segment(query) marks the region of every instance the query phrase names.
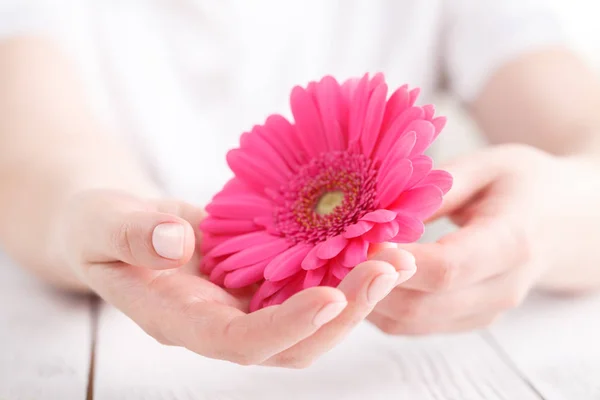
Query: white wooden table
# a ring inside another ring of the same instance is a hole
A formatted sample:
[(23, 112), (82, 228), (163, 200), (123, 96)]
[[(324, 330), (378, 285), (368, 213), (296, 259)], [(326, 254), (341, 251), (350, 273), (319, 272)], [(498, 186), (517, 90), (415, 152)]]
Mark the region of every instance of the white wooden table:
[(485, 331), (444, 337), (412, 338), (387, 337), (366, 324), (357, 329), (345, 342), (309, 369), (299, 371), (240, 366), (206, 359), (181, 349), (161, 346), (115, 309), (86, 297), (67, 296), (47, 288), (0, 256), (0, 400), (83, 399), (111, 400), (160, 399), (186, 400), (319, 399), (356, 399), (459, 400), (482, 399), (505, 400), (600, 400), (600, 296), (575, 299), (560, 299), (533, 295), (526, 305), (509, 315), (493, 327)]

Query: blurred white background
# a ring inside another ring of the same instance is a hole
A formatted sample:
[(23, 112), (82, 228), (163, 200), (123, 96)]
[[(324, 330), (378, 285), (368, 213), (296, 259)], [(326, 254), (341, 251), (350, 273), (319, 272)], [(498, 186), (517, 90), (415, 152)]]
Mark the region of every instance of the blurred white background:
[[(570, 40), (572, 47), (581, 55), (590, 62), (600, 75), (600, 0), (546, 0), (555, 8), (563, 23), (566, 34)], [(467, 153), (484, 144), (483, 140), (477, 133), (477, 128), (453, 101), (446, 98), (436, 99), (436, 107), (440, 113), (449, 116), (448, 130), (452, 131), (452, 135), (441, 135), (437, 141), (437, 149), (434, 153), (434, 158), (441, 163)]]
[(581, 52), (593, 62), (596, 67), (600, 68), (600, 22), (598, 19), (600, 15), (600, 2), (596, 0), (546, 0), (554, 6), (564, 20), (566, 28), (574, 43)]
[[(470, 334), (445, 339), (401, 340), (376, 338), (382, 341), (374, 346), (371, 340), (375, 334), (368, 327), (317, 368), (306, 371), (241, 370), (224, 364), (214, 364), (179, 349), (160, 347), (127, 319), (106, 305), (92, 315), (88, 302), (43, 290), (37, 282), (2, 260), (0, 256), (0, 348), (0, 399), (49, 398), (84, 399), (87, 385), (93, 325), (89, 322), (95, 318), (99, 325), (95, 357), (95, 399), (153, 399), (202, 397), (216, 399), (267, 398), (261, 387), (275, 387), (291, 396), (292, 389), (311, 397), (310, 387), (319, 387), (330, 398), (341, 398), (333, 392), (337, 383), (356, 382), (361, 383), (346, 394), (358, 398), (369, 384), (385, 386), (399, 398), (432, 398), (440, 398), (441, 390), (453, 398), (475, 399), (489, 392), (486, 398), (600, 400), (599, 370), (600, 349), (597, 345), (600, 329), (598, 314), (600, 298), (585, 300), (536, 299), (484, 336)], [(556, 8), (576, 49), (594, 64), (600, 75), (600, 0), (546, 0)], [(453, 134), (439, 136), (448, 156), (469, 150), (465, 144), (478, 145), (474, 126), (454, 104), (443, 101), (437, 103), (441, 113), (449, 115)], [(499, 357), (487, 342), (491, 340), (504, 350)], [(541, 393), (531, 393), (530, 386)]]
[[(590, 62), (600, 75), (600, 0), (547, 0), (556, 10), (563, 23), (565, 31), (570, 40), (572, 47), (581, 55)], [(448, 124), (447, 129), (452, 134), (440, 135), (431, 151), (434, 158), (439, 165), (468, 153), (477, 148), (485, 145), (485, 141), (479, 134), (476, 126), (463, 110), (454, 100), (442, 96), (435, 101), (436, 108), (440, 114), (448, 116)], [(430, 224), (423, 240), (433, 241), (456, 228), (447, 220), (439, 220)]]

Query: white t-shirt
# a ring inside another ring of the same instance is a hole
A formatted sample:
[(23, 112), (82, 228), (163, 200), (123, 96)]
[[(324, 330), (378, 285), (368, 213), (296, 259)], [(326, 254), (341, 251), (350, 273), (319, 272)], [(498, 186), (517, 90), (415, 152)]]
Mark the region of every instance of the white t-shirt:
[(288, 116), (288, 96), (292, 87), (331, 74), (341, 79), (370, 72), (383, 71), (392, 87), (405, 83), (422, 88), (421, 103), (429, 101), (443, 83), (464, 102), (475, 98), (491, 74), (505, 62), (537, 47), (555, 44), (564, 40), (559, 25), (543, 0), (307, 0), (300, 1), (254, 0), (0, 0), (0, 37), (37, 32), (51, 34), (65, 46), (78, 64), (92, 103), (99, 116), (129, 138), (169, 193), (192, 202), (205, 203), (230, 175), (224, 157), (227, 150), (236, 146), (239, 135), (275, 111)]

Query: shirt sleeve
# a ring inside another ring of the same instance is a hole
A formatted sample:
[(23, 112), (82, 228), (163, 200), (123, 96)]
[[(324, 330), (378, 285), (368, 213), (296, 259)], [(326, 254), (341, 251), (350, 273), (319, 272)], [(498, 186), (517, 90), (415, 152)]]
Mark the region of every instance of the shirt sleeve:
[(54, 3), (50, 0), (0, 0), (0, 39), (9, 38), (15, 36), (38, 34), (46, 34), (52, 32), (53, 28), (59, 23), (62, 2), (58, 1)]
[(443, 49), (444, 69), (450, 90), (464, 102), (470, 102), (476, 98), (493, 73), (500, 67), (523, 54), (546, 47), (567, 44), (568, 40), (558, 16), (546, 0), (454, 0), (445, 2), (448, 8), (445, 14), (447, 19), (443, 32)]

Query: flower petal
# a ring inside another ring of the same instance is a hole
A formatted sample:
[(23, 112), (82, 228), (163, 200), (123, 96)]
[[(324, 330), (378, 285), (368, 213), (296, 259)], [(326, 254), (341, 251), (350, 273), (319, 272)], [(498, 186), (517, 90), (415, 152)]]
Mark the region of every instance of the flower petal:
[(272, 227), (274, 223), (273, 217), (274, 216), (271, 215), (267, 216), (263, 216), (257, 217), (253, 219), (253, 223), (258, 226), (263, 227), (267, 229)]
[(233, 238), (229, 235), (214, 235), (209, 233), (203, 234), (202, 240), (200, 246), (200, 250), (203, 255), (209, 254), (214, 248), (223, 243)]
[(350, 241), (348, 245), (345, 249), (337, 259), (342, 265), (349, 268), (354, 267), (367, 259), (368, 250), (369, 244), (368, 242), (359, 237)]
[(379, 72), (378, 72), (373, 75), (369, 82), (369, 91), (371, 92), (377, 87), (385, 83), (385, 79), (383, 73)]
[(286, 202), (280, 191), (272, 189), (273, 188), (265, 188), (264, 192), (265, 198), (266, 198), (270, 201), (272, 205), (282, 205)]
[(332, 76), (324, 76), (315, 89), (315, 100), (318, 106), (324, 128), (329, 150), (342, 150), (346, 148), (346, 140), (341, 128), (341, 122), (342, 110), (345, 106), (339, 83)]
[(387, 85), (383, 83), (379, 85), (374, 89), (369, 98), (366, 110), (364, 123), (360, 140), (363, 154), (369, 157), (374, 149), (380, 133), (385, 110), (385, 106), (387, 94)]
[(238, 269), (229, 273), (225, 276), (224, 285), (226, 288), (235, 289), (246, 287), (259, 282), (264, 279), (264, 272), (268, 261), (264, 260), (250, 266)]
[(400, 114), (392, 123), (388, 130), (388, 132), (400, 131), (403, 132), (405, 131), (407, 126), (412, 122), (416, 120), (422, 120), (424, 113), (423, 109), (420, 107), (414, 107), (414, 106), (407, 109)]
[(327, 151), (327, 143), (323, 126), (321, 122), (321, 117), (311, 95), (303, 87), (297, 86), (292, 90), (290, 101), (293, 115), (298, 132), (298, 136), (302, 144), (305, 151), (312, 156), (316, 156)]
[(416, 134), (416, 142), (410, 154), (411, 158), (415, 156), (420, 155), (429, 147), (432, 142), (434, 137), (435, 129), (432, 123), (428, 121), (421, 120), (417, 120), (412, 122), (405, 128), (405, 132), (409, 132), (414, 131)]
[(383, 161), (388, 157), (390, 152), (392, 152), (402, 158), (408, 157), (416, 142), (416, 133), (406, 133), (404, 129), (397, 128), (393, 125), (389, 130), (385, 132), (381, 138), (378, 148), (373, 158), (376, 160)]
[(224, 257), (212, 257), (204, 256), (200, 262), (200, 272), (204, 274), (210, 274), (212, 271), (217, 265), (218, 264), (223, 261)]
[(348, 138), (348, 147), (351, 148), (358, 147), (360, 143), (360, 138), (363, 130), (365, 113), (368, 105), (369, 94), (368, 87), (369, 85), (368, 74), (365, 74), (358, 83), (355, 89), (350, 102), (349, 115)]
[(320, 285), (328, 269), (324, 266), (322, 267), (311, 270), (308, 270), (306, 273), (305, 279), (303, 283), (303, 288), (305, 289), (316, 286)]
[(362, 235), (367, 232), (373, 227), (374, 223), (366, 221), (359, 221), (355, 224), (347, 226), (342, 234), (346, 239), (354, 238)]
[(270, 202), (266, 199), (257, 195), (249, 194), (244, 195), (220, 197), (214, 199), (206, 207), (206, 211), (213, 216), (225, 219), (236, 220), (252, 220), (257, 217), (262, 216), (268, 216), (272, 214), (272, 207)]
[(339, 254), (346, 246), (348, 242), (348, 239), (344, 238), (341, 234), (330, 238), (324, 242), (322, 242), (317, 250), (317, 256), (322, 259), (329, 259), (333, 258)]
[(424, 112), (424, 119), (430, 121), (433, 119), (435, 112), (435, 106), (431, 104), (427, 104), (429, 105), (425, 105), (422, 107)]
[(396, 221), (392, 221), (387, 223), (375, 225), (372, 229), (363, 236), (363, 238), (371, 243), (382, 243), (388, 241), (393, 238), (398, 234), (399, 230), (399, 225)]
[(290, 282), (284, 286), (277, 292), (266, 302), (265, 306), (269, 306), (282, 304), (286, 300), (291, 297), (295, 294), (302, 290), (305, 276), (305, 272), (303, 271), (299, 273), (292, 277)]
[(341, 90), (342, 96), (345, 100), (345, 102), (349, 105), (352, 100), (352, 99), (357, 88), (359, 83), (364, 77), (362, 78), (351, 78), (346, 80), (341, 86)]
[(248, 266), (273, 257), (288, 249), (292, 244), (287, 239), (281, 238), (277, 238), (273, 240), (246, 248), (232, 255), (223, 261), (219, 266), (225, 270), (230, 271)]
[(411, 189), (401, 194), (400, 196), (389, 208), (402, 213), (412, 215), (421, 219), (425, 219), (432, 215), (441, 206), (443, 193), (437, 186), (429, 185)]
[(301, 264), (301, 267), (305, 270), (312, 270), (321, 267), (327, 263), (327, 260), (319, 258), (317, 254), (319, 250), (321, 243), (318, 243), (309, 251), (304, 259)]
[(428, 174), (431, 170), (433, 166), (433, 162), (431, 158), (425, 155), (421, 155), (411, 159), (413, 170), (412, 175), (410, 179), (406, 185), (406, 188), (411, 188), (423, 180)]
[(392, 143), (392, 147), (397, 157), (401, 158), (405, 158), (409, 156), (415, 146), (417, 139), (415, 132), (405, 132), (400, 135), (396, 141)]
[(312, 246), (305, 244), (301, 244), (290, 248), (276, 256), (271, 260), (269, 262), (264, 271), (264, 278), (271, 281), (278, 281), (292, 276), (301, 270), (301, 263), (312, 248)]
[(350, 272), (351, 268), (347, 268), (335, 260), (331, 260), (330, 264), (329, 262), (329, 267), (331, 271), (332, 275), (339, 279), (340, 281), (344, 279), (349, 272)]
[(399, 214), (396, 219), (399, 226), (398, 234), (394, 238), (390, 239), (391, 242), (400, 243), (412, 243), (420, 239), (424, 232), (424, 225), (421, 220), (413, 216), (404, 214)]
[(294, 165), (298, 166), (303, 164), (309, 159), (305, 151), (303, 151), (302, 145), (298, 136), (297, 130), (287, 119), (280, 115), (275, 114), (268, 117), (264, 127), (268, 137), (271, 138), (276, 145), (280, 150), (282, 155), (288, 161), (293, 160), (295, 161)]
[(409, 107), (409, 100), (408, 85), (403, 85), (394, 92), (390, 97), (386, 104), (384, 116), (381, 129), (382, 132), (386, 132), (389, 128), (394, 120), (405, 110)]
[(451, 189), (453, 182), (453, 178), (451, 174), (446, 171), (440, 170), (432, 170), (420, 183), (419, 181), (419, 186), (432, 185), (436, 186), (445, 194)]
[(243, 220), (232, 220), (217, 218), (209, 216), (200, 223), (200, 229), (204, 232), (220, 235), (237, 235), (256, 231), (260, 228), (253, 221)]
[(233, 149), (228, 152), (226, 158), (230, 169), (245, 183), (256, 191), (260, 193), (264, 192), (264, 188), (269, 187), (277, 188), (282, 184), (286, 182), (285, 176), (276, 172), (263, 160), (259, 156), (255, 156), (242, 149)]
[(216, 246), (209, 252), (206, 255), (210, 257), (218, 257), (238, 252), (247, 248), (274, 241), (278, 239), (278, 237), (271, 235), (264, 231), (257, 231), (259, 232), (254, 232), (237, 236), (228, 236), (226, 240)]
[(218, 266), (212, 270), (209, 277), (209, 280), (215, 284), (220, 286), (224, 285), (224, 280), (227, 272)]
[(274, 118), (272, 115), (267, 121), (263, 127), (261, 135), (265, 142), (268, 142), (271, 148), (275, 149), (291, 173), (298, 170), (299, 166), (304, 162), (299, 161), (301, 152), (299, 147), (295, 149), (290, 147), (289, 143), (293, 140), (294, 134), (294, 128), (290, 126), (291, 132), (285, 131), (280, 131), (267, 125), (270, 119)]
[(378, 175), (383, 180), (383, 175), (387, 174), (393, 166), (401, 160), (408, 157), (416, 142), (416, 132), (410, 132), (401, 136), (394, 142), (391, 145), (383, 159), (383, 161), (379, 168)]
[(405, 190), (407, 182), (411, 179), (413, 169), (411, 161), (407, 159), (403, 159), (392, 168), (389, 171), (382, 179), (378, 179), (377, 185), (378, 197), (380, 205), (385, 208), (389, 208), (388, 206), (397, 200), (398, 196)]
[(240, 195), (246, 195), (251, 192), (251, 188), (246, 185), (240, 178), (234, 177), (229, 180), (224, 186), (223, 189), (214, 196), (213, 199), (217, 199), (223, 197), (235, 196)]
[(397, 213), (393, 211), (385, 209), (379, 209), (366, 214), (360, 220), (373, 222), (378, 223), (383, 223), (393, 221), (396, 217)]
[(421, 89), (419, 88), (413, 88), (409, 93), (409, 102), (410, 106), (413, 106), (415, 103), (421, 91)]
[(266, 281), (261, 284), (259, 288), (254, 294), (251, 300), (249, 307), (249, 311), (253, 312), (261, 308), (263, 304), (264, 300), (268, 298), (278, 291), (283, 287), (291, 282), (293, 278), (288, 278), (288, 279), (276, 282), (270, 281)]
[(292, 170), (287, 160), (285, 147), (281, 146), (273, 146), (272, 141), (268, 138), (272, 135), (262, 126), (257, 125), (253, 127), (252, 132), (249, 134), (242, 135), (240, 142), (241, 149), (267, 162), (271, 169), (283, 179), (287, 179)]
[(341, 280), (336, 277), (332, 274), (331, 269), (327, 269), (327, 272), (324, 277), (321, 283), (321, 286), (337, 287), (340, 284)]
[(447, 122), (447, 118), (442, 116), (440, 117), (434, 118), (431, 122), (435, 128), (434, 141), (444, 128)]

